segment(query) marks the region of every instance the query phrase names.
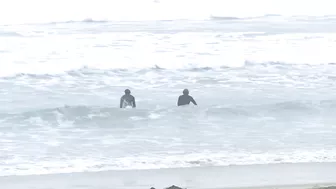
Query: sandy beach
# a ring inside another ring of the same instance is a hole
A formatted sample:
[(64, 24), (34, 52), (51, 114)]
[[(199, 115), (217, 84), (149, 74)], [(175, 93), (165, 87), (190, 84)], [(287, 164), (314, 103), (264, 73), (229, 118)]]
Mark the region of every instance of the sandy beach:
[(116, 171), (111, 171), (79, 173), (41, 175), (27, 176), (12, 176), (0, 177), (0, 182), (1, 188), (8, 189), (80, 189), (147, 189), (154, 187), (157, 189), (168, 187), (174, 185), (184, 188), (195, 189), (204, 189), (247, 188), (251, 189), (258, 188), (273, 189), (277, 188), (292, 189), (305, 189), (332, 186), (336, 186), (336, 176), (334, 172), (336, 165), (335, 163), (316, 163), (312, 164), (309, 163), (305, 164), (285, 164), (263, 165), (239, 166), (217, 167), (184, 168), (174, 169), (138, 170)]

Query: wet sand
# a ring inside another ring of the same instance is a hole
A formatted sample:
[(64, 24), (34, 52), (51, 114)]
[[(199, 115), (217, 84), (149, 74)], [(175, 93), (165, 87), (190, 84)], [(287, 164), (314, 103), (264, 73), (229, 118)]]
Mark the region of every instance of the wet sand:
[(307, 163), (305, 164), (285, 164), (263, 165), (238, 166), (216, 167), (179, 168), (173, 169), (132, 170), (122, 171), (113, 171), (73, 173), (42, 175), (26, 176), (6, 176), (0, 177), (0, 186), (4, 189), (149, 189), (154, 186), (157, 189), (162, 189), (174, 185), (184, 188), (193, 189), (228, 189), (232, 188), (241, 189), (304, 189), (319, 188), (329, 186), (335, 186), (327, 189), (336, 189), (336, 173), (335, 175), (336, 163)]

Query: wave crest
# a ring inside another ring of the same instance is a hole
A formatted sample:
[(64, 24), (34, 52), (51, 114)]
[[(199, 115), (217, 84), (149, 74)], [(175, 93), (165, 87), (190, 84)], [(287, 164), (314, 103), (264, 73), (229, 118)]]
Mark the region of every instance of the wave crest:
[(10, 32), (0, 31), (0, 37), (22, 37), (24, 36), (16, 32)]
[[(165, 120), (182, 119), (186, 116), (195, 118), (214, 117), (214, 118), (219, 116), (223, 118), (236, 117), (238, 116), (243, 118), (254, 117), (283, 117), (285, 113), (287, 118), (295, 118), (306, 117), (307, 115), (316, 116), (320, 116), (324, 114), (329, 114), (336, 111), (336, 101), (332, 100), (316, 101), (317, 102), (303, 101), (288, 101), (269, 104), (251, 105), (223, 106), (206, 106), (203, 108), (192, 109), (194, 108), (182, 109), (177, 107), (173, 108), (169, 107), (166, 108), (152, 109), (141, 108), (128, 110), (129, 109), (120, 109), (116, 107), (82, 106), (68, 106), (21, 113), (15, 114), (0, 114), (0, 118), (5, 120), (14, 122), (18, 120), (24, 121), (33, 118), (37, 118), (51, 123), (56, 126), (65, 121), (70, 121), (74, 123), (74, 126), (89, 125), (99, 125), (103, 127), (108, 126), (112, 124), (117, 125), (120, 123), (127, 121), (131, 122), (135, 119), (142, 120), (160, 119)], [(158, 116), (153, 117), (154, 114)]]
[(336, 63), (324, 63), (312, 65), (310, 64), (298, 64), (278, 62), (268, 62), (262, 63), (256, 62), (246, 61), (239, 66), (235, 65), (233, 66), (229, 64), (215, 65), (212, 66), (208, 64), (206, 65), (188, 65), (175, 67), (166, 67), (166, 65), (149, 65), (146, 67), (132, 67), (132, 65), (128, 66), (118, 64), (118, 65), (111, 64), (110, 67), (101, 68), (98, 66), (79, 66), (75, 68), (67, 66), (63, 68), (59, 65), (57, 71), (48, 65), (44, 65), (44, 67), (39, 67), (39, 72), (41, 73), (36, 73), (36, 70), (32, 69), (24, 69), (26, 68), (15, 69), (11, 68), (6, 72), (6, 68), (0, 72), (0, 78), (7, 79), (21, 78), (25, 77), (32, 78), (47, 78), (55, 76), (66, 75), (76, 76), (91, 75), (100, 75), (98, 74), (110, 75), (112, 76), (119, 73), (124, 73), (128, 72), (137, 73), (147, 73), (153, 71), (179, 71), (184, 72), (191, 71), (195, 72), (216, 71), (244, 70), (245, 69), (258, 69), (258, 71), (263, 70), (268, 71), (266, 70), (280, 71), (298, 69), (316, 69), (323, 68), (324, 71), (326, 66), (331, 70), (336, 69)]

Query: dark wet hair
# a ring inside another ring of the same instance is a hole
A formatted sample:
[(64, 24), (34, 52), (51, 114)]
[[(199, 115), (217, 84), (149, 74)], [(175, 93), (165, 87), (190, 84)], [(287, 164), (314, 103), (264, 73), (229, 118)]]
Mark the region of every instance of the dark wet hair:
[(126, 89), (125, 92), (125, 94), (130, 94), (132, 92), (128, 89)]
[(189, 94), (189, 90), (188, 89), (184, 89), (183, 92), (183, 94), (188, 95)]

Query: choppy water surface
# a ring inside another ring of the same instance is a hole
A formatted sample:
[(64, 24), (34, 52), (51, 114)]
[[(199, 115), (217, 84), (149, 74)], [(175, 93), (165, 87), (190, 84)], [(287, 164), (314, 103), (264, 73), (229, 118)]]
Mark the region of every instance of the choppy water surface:
[[(195, 166), (245, 164), (261, 164), (291, 162), (336, 162), (335, 90), (336, 57), (334, 50), (336, 46), (334, 17), (296, 17), (266, 16), (258, 18), (214, 18), (203, 21), (177, 20), (173, 21), (101, 22), (92, 21), (21, 25), (1, 25), (0, 31), (0, 175), (59, 173), (68, 172), (125, 169), (142, 169)], [(137, 109), (118, 109), (118, 102), (125, 88), (130, 88), (137, 101)], [(176, 107), (176, 100), (184, 88), (188, 88), (199, 106)]]

